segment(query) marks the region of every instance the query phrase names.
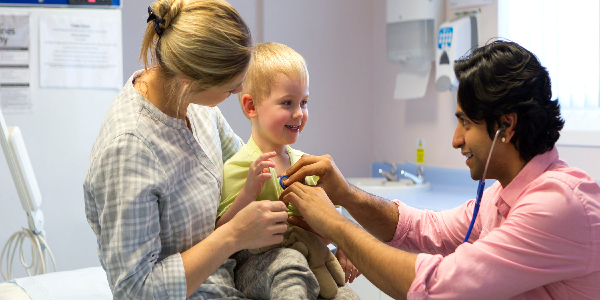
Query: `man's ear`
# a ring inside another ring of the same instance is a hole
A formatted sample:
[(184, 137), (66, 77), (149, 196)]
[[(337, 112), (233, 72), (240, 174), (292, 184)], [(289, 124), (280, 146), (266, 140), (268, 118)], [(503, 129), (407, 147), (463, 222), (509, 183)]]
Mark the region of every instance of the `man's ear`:
[(242, 107), (246, 115), (250, 118), (255, 118), (258, 116), (252, 95), (248, 94), (244, 94), (242, 97), (241, 102)]
[(500, 118), (500, 124), (506, 126), (506, 128), (501, 134), (500, 132), (500, 137), (504, 137), (507, 143), (508, 143), (513, 136), (514, 136), (516, 124), (517, 124), (517, 114), (515, 113), (511, 113), (503, 115)]

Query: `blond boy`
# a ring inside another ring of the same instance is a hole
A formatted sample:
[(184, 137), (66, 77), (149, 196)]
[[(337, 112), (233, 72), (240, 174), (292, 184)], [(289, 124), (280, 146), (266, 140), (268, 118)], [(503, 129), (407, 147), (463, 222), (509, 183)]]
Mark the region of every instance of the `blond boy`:
[[(286, 45), (275, 43), (255, 45), (250, 65), (243, 84), (243, 90), (238, 96), (243, 112), (250, 121), (252, 129), (252, 135), (247, 144), (235, 155), (225, 163), (221, 202), (218, 209), (216, 227), (228, 222), (234, 215), (252, 201), (261, 200), (278, 201), (283, 188), (279, 179), (304, 153), (288, 146), (296, 142), (308, 119), (309, 77), (305, 61), (297, 52)], [(343, 265), (341, 269), (337, 260), (323, 257), (325, 267), (317, 268), (310, 258), (309, 263), (320, 285), (320, 296), (328, 298), (335, 296), (337, 292), (337, 285), (343, 285), (345, 281), (352, 280), (359, 274), (342, 252), (338, 250), (337, 256)], [(313, 245), (308, 247), (315, 257), (331, 255), (325, 244), (312, 233), (308, 233), (294, 226), (287, 230), (300, 232), (300, 244)], [(287, 243), (285, 239), (281, 246), (297, 249), (308, 257), (302, 245)], [(305, 177), (305, 184), (316, 185), (319, 177)], [(290, 205), (288, 209), (288, 215), (301, 216), (296, 208)], [(292, 232), (290, 240), (294, 239)]]

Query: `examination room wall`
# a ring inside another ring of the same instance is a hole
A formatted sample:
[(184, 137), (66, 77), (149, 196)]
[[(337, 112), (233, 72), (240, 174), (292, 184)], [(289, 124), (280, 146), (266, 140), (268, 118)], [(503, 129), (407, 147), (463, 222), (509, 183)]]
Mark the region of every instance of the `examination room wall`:
[[(314, 155), (329, 154), (333, 156), (338, 167), (349, 176), (369, 176), (372, 159), (372, 147), (373, 141), (371, 123), (373, 104), (376, 100), (372, 93), (373, 61), (371, 35), (373, 31), (372, 13), (373, 9), (372, 2), (359, 0), (307, 1), (285, 0), (231, 0), (232, 5), (238, 10), (251, 29), (254, 42), (278, 42), (290, 46), (302, 55), (307, 62), (310, 78), (309, 120), (298, 141), (293, 147)], [(142, 34), (145, 29), (146, 7), (151, 1), (127, 0), (124, 4), (123, 13), (124, 47), (124, 79), (130, 78), (132, 72), (142, 67), (137, 61)], [(243, 114), (235, 95), (218, 105), (235, 132), (246, 142), (250, 136), (250, 124)]]
[[(415, 161), (415, 139), (422, 138), (426, 139), (425, 165), (459, 168), (465, 169), (464, 157), (450, 145), (456, 124), (455, 116), (455, 97), (449, 92), (439, 93), (435, 90), (433, 71), (426, 94), (422, 99), (399, 101), (392, 98), (398, 65), (387, 61), (385, 12), (386, 0), (301, 0), (230, 0), (250, 26), (256, 43), (274, 41), (286, 44), (297, 50), (307, 60), (310, 76), (309, 120), (295, 147), (311, 154), (331, 154), (337, 165), (345, 175), (350, 177), (370, 175), (370, 163), (375, 160), (401, 161)], [(63, 203), (57, 204), (45, 199), (42, 208), (46, 215), (46, 229), (49, 243), (56, 257), (59, 270), (69, 270), (100, 265), (97, 259), (95, 237), (85, 220), (82, 188), (75, 191), (65, 191), (64, 195), (74, 195)], [(137, 61), (150, 0), (123, 0), (123, 80), (142, 67)], [(0, 224), (0, 247), (4, 247), (9, 235), (27, 225), (24, 213), (14, 191), (1, 191)], [(600, 148), (559, 147), (560, 155), (573, 166), (582, 168), (596, 178), (600, 178)], [(219, 106), (235, 132), (246, 141), (250, 135), (249, 121), (243, 116), (236, 97), (232, 96)], [(497, 3), (481, 7), (481, 44), (497, 34)], [(23, 268), (16, 262), (14, 276), (25, 276)], [(105, 110), (90, 111), (96, 121), (105, 114)], [(8, 174), (8, 169), (4, 160), (0, 158), (0, 172)], [(34, 171), (41, 161), (34, 157), (32, 162)], [(451, 18), (454, 12), (446, 9), (446, 17)], [(28, 148), (36, 146), (24, 137)], [(82, 175), (78, 180), (78, 185), (83, 183)], [(43, 196), (49, 190), (41, 190)]]
[[(230, 0), (232, 4), (238, 9), (252, 30), (255, 41), (274, 41), (286, 44), (298, 51), (307, 60), (310, 76), (309, 121), (295, 147), (311, 154), (331, 154), (342, 171), (349, 176), (365, 176), (369, 175), (373, 140), (371, 126), (373, 101), (372, 82), (372, 46), (370, 42), (372, 31), (372, 3), (360, 0), (309, 1), (281, 0), (274, 1), (244, 0)], [(52, 186), (51, 190), (42, 182), (41, 191), (44, 201), (41, 207), (45, 214), (47, 239), (56, 259), (59, 271), (69, 270), (100, 265), (97, 256), (96, 239), (85, 218), (82, 186), (86, 167), (66, 175), (71, 178), (75, 187), (64, 191)], [(123, 80), (127, 80), (135, 70), (142, 68), (138, 61), (142, 36), (146, 27), (147, 7), (152, 1), (124, 0), (122, 10), (123, 46)], [(8, 184), (11, 190), (0, 190), (0, 247), (4, 247), (10, 235), (28, 225), (13, 185)], [(250, 135), (250, 123), (243, 115), (235, 96), (218, 105), (235, 132), (246, 141)], [(45, 167), (52, 162), (52, 157), (41, 155), (45, 152), (39, 146), (42, 141), (32, 141), (24, 130), (24, 138), (32, 160), (33, 169), (40, 176), (52, 171)], [(79, 114), (76, 118), (89, 119), (94, 127), (98, 127), (112, 99), (107, 99), (103, 103), (92, 106), (85, 116)], [(83, 145), (77, 145), (80, 153), (74, 158), (86, 165), (97, 128), (93, 134), (88, 134)], [(4, 158), (0, 158), (0, 178), (10, 181), (10, 175)], [(16, 260), (12, 271), (15, 277), (27, 276), (23, 268)], [(55, 120), (57, 128), (71, 128), (67, 119)], [(59, 175), (69, 171), (57, 166), (53, 166)], [(60, 192), (63, 198), (52, 195)], [(7, 118), (10, 127), (12, 119)]]
[[(374, 50), (373, 65), (374, 69), (373, 84), (373, 129), (374, 142), (373, 157), (378, 160), (383, 160), (403, 162), (408, 161), (414, 162), (416, 157), (416, 138), (425, 138), (425, 165), (458, 168), (466, 169), (465, 158), (461, 155), (459, 150), (452, 148), (451, 142), (457, 123), (454, 113), (456, 109), (456, 101), (455, 94), (449, 91), (440, 93), (436, 91), (434, 81), (436, 70), (432, 70), (426, 93), (423, 98), (411, 100), (393, 100), (393, 93), (398, 65), (387, 61), (386, 44), (385, 26), (386, 4), (384, 0), (373, 1), (373, 40)], [(600, 179), (600, 148), (594, 147), (577, 147), (557, 146), (560, 156), (571, 166), (581, 168), (597, 180)], [(481, 6), (479, 44), (482, 45), (492, 38), (497, 37), (497, 1), (490, 5)], [(445, 1), (446, 20), (454, 19), (454, 13), (459, 10), (450, 10), (447, 6), (447, 1)], [(425, 167), (425, 179), (427, 170)]]

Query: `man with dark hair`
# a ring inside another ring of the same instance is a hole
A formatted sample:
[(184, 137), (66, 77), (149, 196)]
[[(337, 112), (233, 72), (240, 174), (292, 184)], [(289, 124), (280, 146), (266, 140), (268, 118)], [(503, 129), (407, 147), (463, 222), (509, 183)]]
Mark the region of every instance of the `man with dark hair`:
[[(384, 292), (395, 298), (431, 299), (600, 299), (600, 186), (583, 171), (570, 167), (560, 159), (554, 145), (564, 124), (557, 100), (552, 100), (549, 74), (532, 53), (513, 42), (496, 41), (473, 51), (471, 55), (455, 63), (455, 71), (459, 84), (456, 115), (458, 122), (452, 144), (467, 158), (466, 163), (474, 180), (485, 178), (498, 180), (483, 193), (481, 207), (468, 242), (462, 243), (475, 209), (475, 199), (451, 210), (436, 212), (411, 208), (397, 200), (391, 201), (369, 194), (347, 183), (329, 156), (305, 156), (286, 173), (291, 177), (283, 184), (290, 185), (279, 198), (295, 205), (316, 232), (344, 249), (348, 257), (367, 278)], [(342, 205), (370, 234), (342, 217), (332, 204)], [(305, 186), (297, 181), (309, 175), (322, 176), (316, 187)], [(492, 147), (493, 151), (485, 176), (484, 171)], [(302, 220), (290, 219), (292, 223), (302, 225)]]
[(510, 140), (525, 161), (529, 161), (535, 156), (551, 150), (559, 137), (559, 131), (563, 128), (564, 122), (560, 116), (560, 108), (557, 100), (551, 100), (551, 84), (548, 72), (539, 62), (535, 55), (513, 42), (496, 41), (487, 46), (475, 50), (471, 56), (455, 62), (454, 69), (460, 84), (457, 97), (459, 105), (467, 116), (475, 122), (484, 121), (487, 126), (487, 131), (492, 139), (502, 115), (516, 113), (520, 120), (515, 127), (515, 137)]

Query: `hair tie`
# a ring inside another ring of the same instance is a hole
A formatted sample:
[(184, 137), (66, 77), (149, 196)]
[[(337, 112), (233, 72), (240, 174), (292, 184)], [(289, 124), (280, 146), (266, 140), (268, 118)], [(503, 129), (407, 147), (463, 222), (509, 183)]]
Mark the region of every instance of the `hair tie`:
[(159, 37), (162, 35), (163, 31), (163, 29), (159, 27), (159, 24), (165, 25), (165, 20), (157, 16), (152, 10), (150, 6), (148, 8), (148, 13), (149, 15), (147, 19), (147, 23), (151, 21), (153, 21), (155, 31)]

